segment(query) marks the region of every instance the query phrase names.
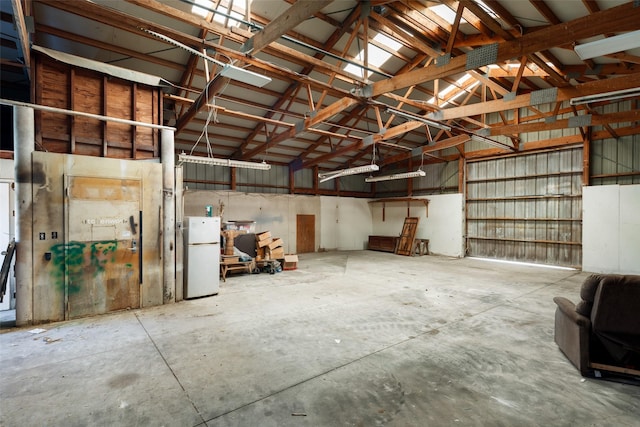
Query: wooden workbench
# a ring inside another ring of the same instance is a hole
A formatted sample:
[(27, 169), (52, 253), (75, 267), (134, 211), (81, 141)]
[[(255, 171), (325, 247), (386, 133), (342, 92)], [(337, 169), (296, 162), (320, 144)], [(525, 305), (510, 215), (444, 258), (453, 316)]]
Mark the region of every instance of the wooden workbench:
[(249, 261), (233, 261), (235, 262), (227, 261), (222, 261), (220, 264), (220, 273), (223, 281), (226, 281), (226, 276), (229, 272), (240, 271), (247, 273), (252, 273), (255, 268), (255, 260)]

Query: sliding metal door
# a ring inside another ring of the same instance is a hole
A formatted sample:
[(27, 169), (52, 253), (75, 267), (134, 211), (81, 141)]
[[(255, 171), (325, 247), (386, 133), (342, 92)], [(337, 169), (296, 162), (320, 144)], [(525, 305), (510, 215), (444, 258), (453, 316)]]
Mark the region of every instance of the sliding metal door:
[(567, 149), (467, 162), (466, 219), (467, 230), (466, 243), (466, 255), (566, 266), (580, 266), (582, 258), (582, 175), (583, 164), (582, 148)]

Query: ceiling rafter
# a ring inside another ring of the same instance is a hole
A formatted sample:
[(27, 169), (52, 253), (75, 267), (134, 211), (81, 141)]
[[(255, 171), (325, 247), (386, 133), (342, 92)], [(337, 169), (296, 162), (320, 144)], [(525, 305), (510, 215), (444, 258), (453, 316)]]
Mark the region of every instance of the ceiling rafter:
[[(340, 38), (351, 26), (357, 19), (360, 13), (360, 6), (356, 6), (349, 16), (345, 21), (343, 26), (339, 26), (331, 35), (327, 41), (327, 46), (332, 47), (337, 43)], [(295, 82), (288, 86), (286, 90), (271, 108), (275, 110), (281, 107), (289, 97), (291, 97), (299, 86), (300, 82)], [(253, 141), (260, 126), (259, 124), (249, 135), (246, 140), (238, 149), (234, 154), (234, 157), (242, 157), (247, 145)], [(313, 65), (307, 65), (300, 74), (307, 75), (314, 69)], [(318, 59), (322, 59), (323, 55), (318, 53), (314, 56)], [(268, 111), (267, 115), (272, 118), (272, 113)], [(324, 94), (320, 101), (324, 98)]]
[[(333, 94), (337, 96), (353, 96), (347, 91), (342, 91), (338, 88), (329, 86), (324, 83), (308, 77), (299, 75), (290, 70), (253, 57), (248, 57), (233, 49), (215, 44), (161, 25), (156, 24), (107, 8), (86, 0), (37, 0), (37, 2), (120, 29), (153, 40), (158, 40), (153, 36), (139, 30), (146, 27), (185, 44), (200, 48), (205, 47), (221, 52), (236, 60), (242, 60), (251, 64), (258, 70), (262, 70), (273, 76), (309, 83), (315, 87), (326, 88)], [(241, 37), (215, 23), (211, 23), (165, 5), (161, 4), (154, 0), (126, 0), (133, 3), (144, 3), (154, 12), (173, 17), (201, 28), (205, 28), (214, 33), (239, 41), (244, 41)], [(308, 61), (319, 67), (330, 69), (335, 69), (342, 72), (339, 68), (332, 67), (327, 64), (309, 57)], [(281, 45), (278, 50), (289, 52), (293, 55), (306, 58), (308, 56)], [(82, 7), (78, 6), (79, 1), (83, 1)], [(354, 75), (353, 79), (358, 79)]]
[[(33, 40), (46, 46), (87, 46), (87, 52), (95, 52), (95, 59), (145, 72), (156, 68), (176, 85), (165, 99), (165, 110), (174, 109), (177, 114), (164, 114), (164, 124), (172, 125), (193, 103), (207, 81), (205, 69), (200, 59), (139, 30), (147, 27), (224, 62), (245, 63), (247, 69), (272, 77), (273, 83), (258, 89), (233, 80), (208, 108), (216, 111), (216, 123), (207, 127), (208, 135), (219, 155), (244, 160), (266, 159), (273, 164), (325, 169), (371, 161), (373, 142), (385, 161), (427, 144), (432, 145), (453, 136), (415, 121), (400, 120), (385, 112), (387, 105), (450, 124), (457, 132), (474, 132), (482, 128), (511, 139), (518, 149), (580, 143), (582, 136), (519, 146), (521, 136), (542, 129), (560, 129), (567, 114), (592, 114), (593, 122), (581, 132), (611, 137), (640, 132), (634, 115), (635, 128), (616, 128), (626, 116), (604, 114), (600, 104), (569, 108), (566, 100), (578, 93), (600, 92), (635, 84), (640, 70), (640, 58), (623, 51), (609, 55), (607, 62), (597, 59), (576, 63), (572, 58), (575, 41), (637, 29), (637, 9), (589, 0), (582, 0), (579, 7), (569, 7), (560, 0), (534, 0), (516, 5), (506, 0), (483, 0), (493, 13), (473, 0), (382, 0), (337, 2), (305, 23), (287, 30), (284, 38), (274, 37), (254, 56), (242, 51), (258, 33), (299, 0), (272, 0), (277, 7), (253, 6), (243, 18), (253, 25), (228, 28), (210, 14), (202, 19), (190, 11), (190, 1), (166, 0), (126, 0), (130, 4), (76, 0), (33, 0), (36, 33)], [(387, 63), (375, 67), (367, 49), (364, 63), (375, 72), (366, 78), (345, 71), (345, 62), (356, 62), (350, 40), (389, 50), (371, 37), (377, 32), (384, 33), (402, 44)], [(193, 145), (207, 123), (204, 112), (187, 119), (175, 137), (176, 147), (184, 148)], [(499, 46), (496, 66), (467, 70), (466, 63), (471, 51), (495, 42)], [(530, 106), (531, 92), (552, 86), (559, 89), (556, 102)], [(437, 156), (475, 156), (479, 146), (459, 144)], [(96, 26), (92, 33), (79, 26), (61, 25), (73, 20), (79, 15)], [(436, 5), (444, 5), (453, 12), (446, 19), (436, 13)], [(440, 108), (427, 102), (430, 98), (439, 95), (446, 88), (448, 93), (439, 97)], [(2, 57), (3, 71), (17, 67)], [(458, 84), (465, 72), (474, 78)], [(436, 63), (447, 52), (452, 59)], [(210, 11), (224, 0), (213, 0)], [(500, 152), (493, 150), (479, 150), (480, 154)], [(58, 20), (44, 19), (49, 15), (62, 17)]]
[[(593, 15), (550, 27), (542, 33), (530, 33), (516, 39), (499, 43), (497, 60), (501, 62), (516, 56), (528, 55), (541, 50), (545, 50), (556, 44), (563, 44), (576, 39), (585, 38), (606, 32), (613, 28), (624, 29), (635, 28), (634, 19), (640, 19), (640, 11), (629, 4), (625, 4)], [(441, 67), (431, 67), (411, 71), (405, 74), (397, 75), (392, 78), (373, 83), (371, 93), (373, 97), (389, 92), (464, 71), (466, 62), (466, 54), (451, 59), (450, 63)], [(327, 118), (339, 113), (355, 104), (355, 100), (344, 101), (340, 100), (328, 107), (324, 111), (320, 110), (318, 114), (324, 113), (323, 117)], [(274, 145), (286, 139), (294, 137), (297, 133), (305, 131), (309, 126), (320, 121), (306, 120), (302, 128), (281, 133), (273, 138), (270, 143)], [(444, 113), (451, 109), (445, 109)]]
[[(293, 4), (290, 8), (244, 42), (241, 48), (241, 52), (254, 55), (279, 38), (288, 31), (307, 19), (308, 16), (313, 14), (332, 2), (334, 0), (315, 0), (312, 2), (298, 2)], [(190, 120), (197, 114), (210, 99), (220, 92), (230, 79), (225, 77), (211, 80), (206, 83), (205, 87), (195, 101), (187, 111), (179, 117), (176, 123), (176, 128), (179, 130), (185, 127)], [(245, 64), (243, 60), (236, 65), (240, 67)]]
[[(344, 21), (343, 25), (337, 27), (326, 42), (327, 47), (332, 48), (339, 40), (352, 26), (357, 21), (361, 14), (361, 6), (359, 3)], [(249, 158), (245, 153), (247, 145), (255, 138), (255, 134), (253, 133), (247, 138), (247, 142), (241, 145), (234, 155), (244, 158)], [(299, 83), (295, 83), (287, 88), (287, 90), (283, 96), (276, 104), (284, 104), (284, 100), (291, 96), (298, 86)], [(315, 68), (311, 65), (305, 68), (300, 74), (306, 75), (310, 74)], [(328, 91), (324, 90), (318, 102), (317, 110), (324, 101), (324, 99)], [(268, 149), (270, 137), (264, 145), (264, 150)], [(315, 55), (317, 59), (322, 59), (323, 55), (318, 53)], [(325, 138), (320, 138), (318, 144), (325, 140)], [(352, 34), (354, 37), (358, 33), (354, 31)], [(255, 152), (256, 148), (250, 151)]]
[[(558, 89), (556, 101), (566, 101), (575, 97), (584, 96), (607, 92), (634, 88), (640, 86), (640, 74), (633, 74), (622, 78), (599, 80), (581, 84), (577, 86)], [(531, 93), (516, 96), (513, 100), (505, 101), (501, 99), (489, 101), (481, 104), (474, 104), (442, 110), (439, 114), (439, 118), (443, 120), (460, 118), (479, 115), (485, 113), (492, 113), (531, 106)]]

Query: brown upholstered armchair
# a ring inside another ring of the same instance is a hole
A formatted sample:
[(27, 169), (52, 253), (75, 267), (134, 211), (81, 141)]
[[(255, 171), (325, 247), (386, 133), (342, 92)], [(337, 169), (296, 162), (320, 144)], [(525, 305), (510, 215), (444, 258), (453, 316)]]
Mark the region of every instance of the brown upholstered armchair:
[(564, 297), (555, 297), (554, 301), (557, 305), (555, 316), (555, 341), (560, 349), (583, 376), (602, 376), (604, 372), (616, 375), (624, 375), (640, 380), (640, 276), (628, 275), (590, 275), (583, 284), (580, 293), (581, 301), (576, 305)]

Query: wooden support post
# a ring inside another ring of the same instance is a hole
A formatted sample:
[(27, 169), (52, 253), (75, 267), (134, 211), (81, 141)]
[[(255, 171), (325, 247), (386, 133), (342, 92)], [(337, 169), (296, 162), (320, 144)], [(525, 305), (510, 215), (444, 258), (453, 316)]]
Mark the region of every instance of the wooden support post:
[(590, 149), (591, 143), (592, 129), (593, 128), (589, 127), (585, 138), (583, 142), (583, 165), (582, 186), (590, 186)]

